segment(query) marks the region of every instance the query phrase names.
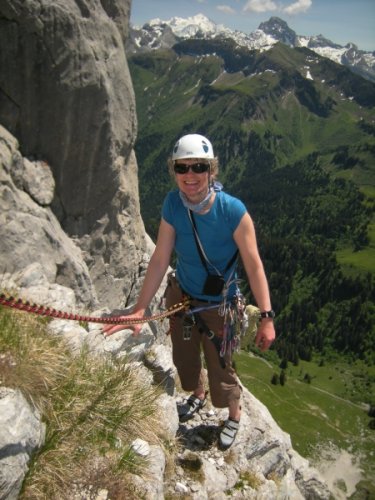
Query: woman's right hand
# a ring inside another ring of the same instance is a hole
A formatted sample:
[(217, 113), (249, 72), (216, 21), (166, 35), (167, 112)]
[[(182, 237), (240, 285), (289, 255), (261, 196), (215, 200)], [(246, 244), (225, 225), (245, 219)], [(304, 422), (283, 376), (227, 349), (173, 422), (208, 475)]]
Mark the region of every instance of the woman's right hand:
[[(138, 300), (134, 308), (132, 313), (126, 316), (120, 316), (119, 319), (129, 320), (130, 319), (143, 319), (145, 311), (160, 286), (168, 266), (172, 252), (175, 240), (175, 230), (171, 225), (162, 219), (159, 229), (157, 243), (149, 264)], [(133, 336), (137, 336), (141, 330), (144, 322), (138, 324), (130, 325), (125, 322), (124, 324), (108, 325), (103, 326), (102, 330), (105, 337), (109, 336), (119, 331), (126, 329), (133, 329)]]
[[(137, 336), (140, 332), (144, 323), (130, 325), (125, 322), (122, 324), (110, 324), (102, 326), (102, 330), (104, 337), (107, 337), (122, 330), (129, 329), (133, 330), (133, 336)], [(141, 313), (134, 313), (124, 316), (117, 317), (119, 320), (142, 319), (144, 316), (143, 312)]]

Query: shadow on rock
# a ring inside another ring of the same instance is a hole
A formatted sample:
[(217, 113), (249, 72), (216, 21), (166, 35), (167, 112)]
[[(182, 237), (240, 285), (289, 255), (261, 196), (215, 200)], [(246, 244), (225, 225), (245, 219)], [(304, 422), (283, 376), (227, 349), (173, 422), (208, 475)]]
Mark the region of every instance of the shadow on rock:
[(217, 445), (218, 440), (220, 432), (223, 427), (216, 425), (211, 425), (203, 424), (192, 428), (185, 425), (180, 425), (178, 431), (177, 435), (182, 445), (187, 449), (194, 451), (201, 451), (210, 449), (213, 445)]

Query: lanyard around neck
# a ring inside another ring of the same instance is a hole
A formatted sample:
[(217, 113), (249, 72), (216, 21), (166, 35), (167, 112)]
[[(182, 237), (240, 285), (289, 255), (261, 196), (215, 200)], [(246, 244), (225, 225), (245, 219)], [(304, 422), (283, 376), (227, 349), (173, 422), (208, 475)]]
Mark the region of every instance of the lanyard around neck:
[[(207, 263), (216, 271), (217, 275), (221, 276), (221, 274), (213, 264), (209, 260), (205, 253), (201, 242), (198, 234), (195, 219), (192, 211), (188, 210), (190, 220), (193, 227), (193, 231), (194, 237), (199, 255), (203, 265), (207, 273), (210, 274)], [(225, 268), (224, 273), (229, 270), (229, 269), (233, 264), (236, 260), (238, 255), (238, 249), (237, 249)]]

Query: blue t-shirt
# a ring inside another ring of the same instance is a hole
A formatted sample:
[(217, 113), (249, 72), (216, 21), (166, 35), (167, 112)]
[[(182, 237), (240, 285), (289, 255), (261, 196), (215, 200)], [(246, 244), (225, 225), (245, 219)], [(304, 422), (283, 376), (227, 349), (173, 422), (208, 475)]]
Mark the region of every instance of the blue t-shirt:
[[(206, 214), (194, 214), (198, 235), (207, 258), (224, 277), (226, 282), (231, 274), (234, 264), (225, 272), (226, 267), (237, 250), (237, 246), (233, 238), (233, 234), (246, 211), (244, 204), (238, 199), (220, 190), (216, 195), (213, 205)], [(188, 211), (184, 206), (180, 198), (178, 189), (168, 193), (164, 201), (162, 209), (162, 216), (165, 221), (174, 227), (176, 233), (175, 250), (177, 255), (176, 276), (183, 290), (193, 297), (205, 300), (220, 301), (221, 296), (209, 296), (201, 294), (207, 276), (207, 272), (202, 263), (194, 237), (192, 224), (189, 218)], [(228, 299), (234, 295), (237, 286), (232, 285), (229, 290)], [(207, 264), (211, 274), (217, 274), (215, 270)]]

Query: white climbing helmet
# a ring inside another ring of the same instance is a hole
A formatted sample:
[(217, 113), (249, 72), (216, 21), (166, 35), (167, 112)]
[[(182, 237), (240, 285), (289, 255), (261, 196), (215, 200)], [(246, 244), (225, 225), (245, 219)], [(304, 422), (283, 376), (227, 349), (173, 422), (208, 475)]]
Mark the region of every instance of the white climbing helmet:
[(172, 160), (184, 159), (189, 158), (210, 159), (214, 159), (213, 147), (211, 143), (208, 139), (201, 135), (197, 134), (189, 134), (180, 138), (176, 143), (173, 149), (172, 156)]

